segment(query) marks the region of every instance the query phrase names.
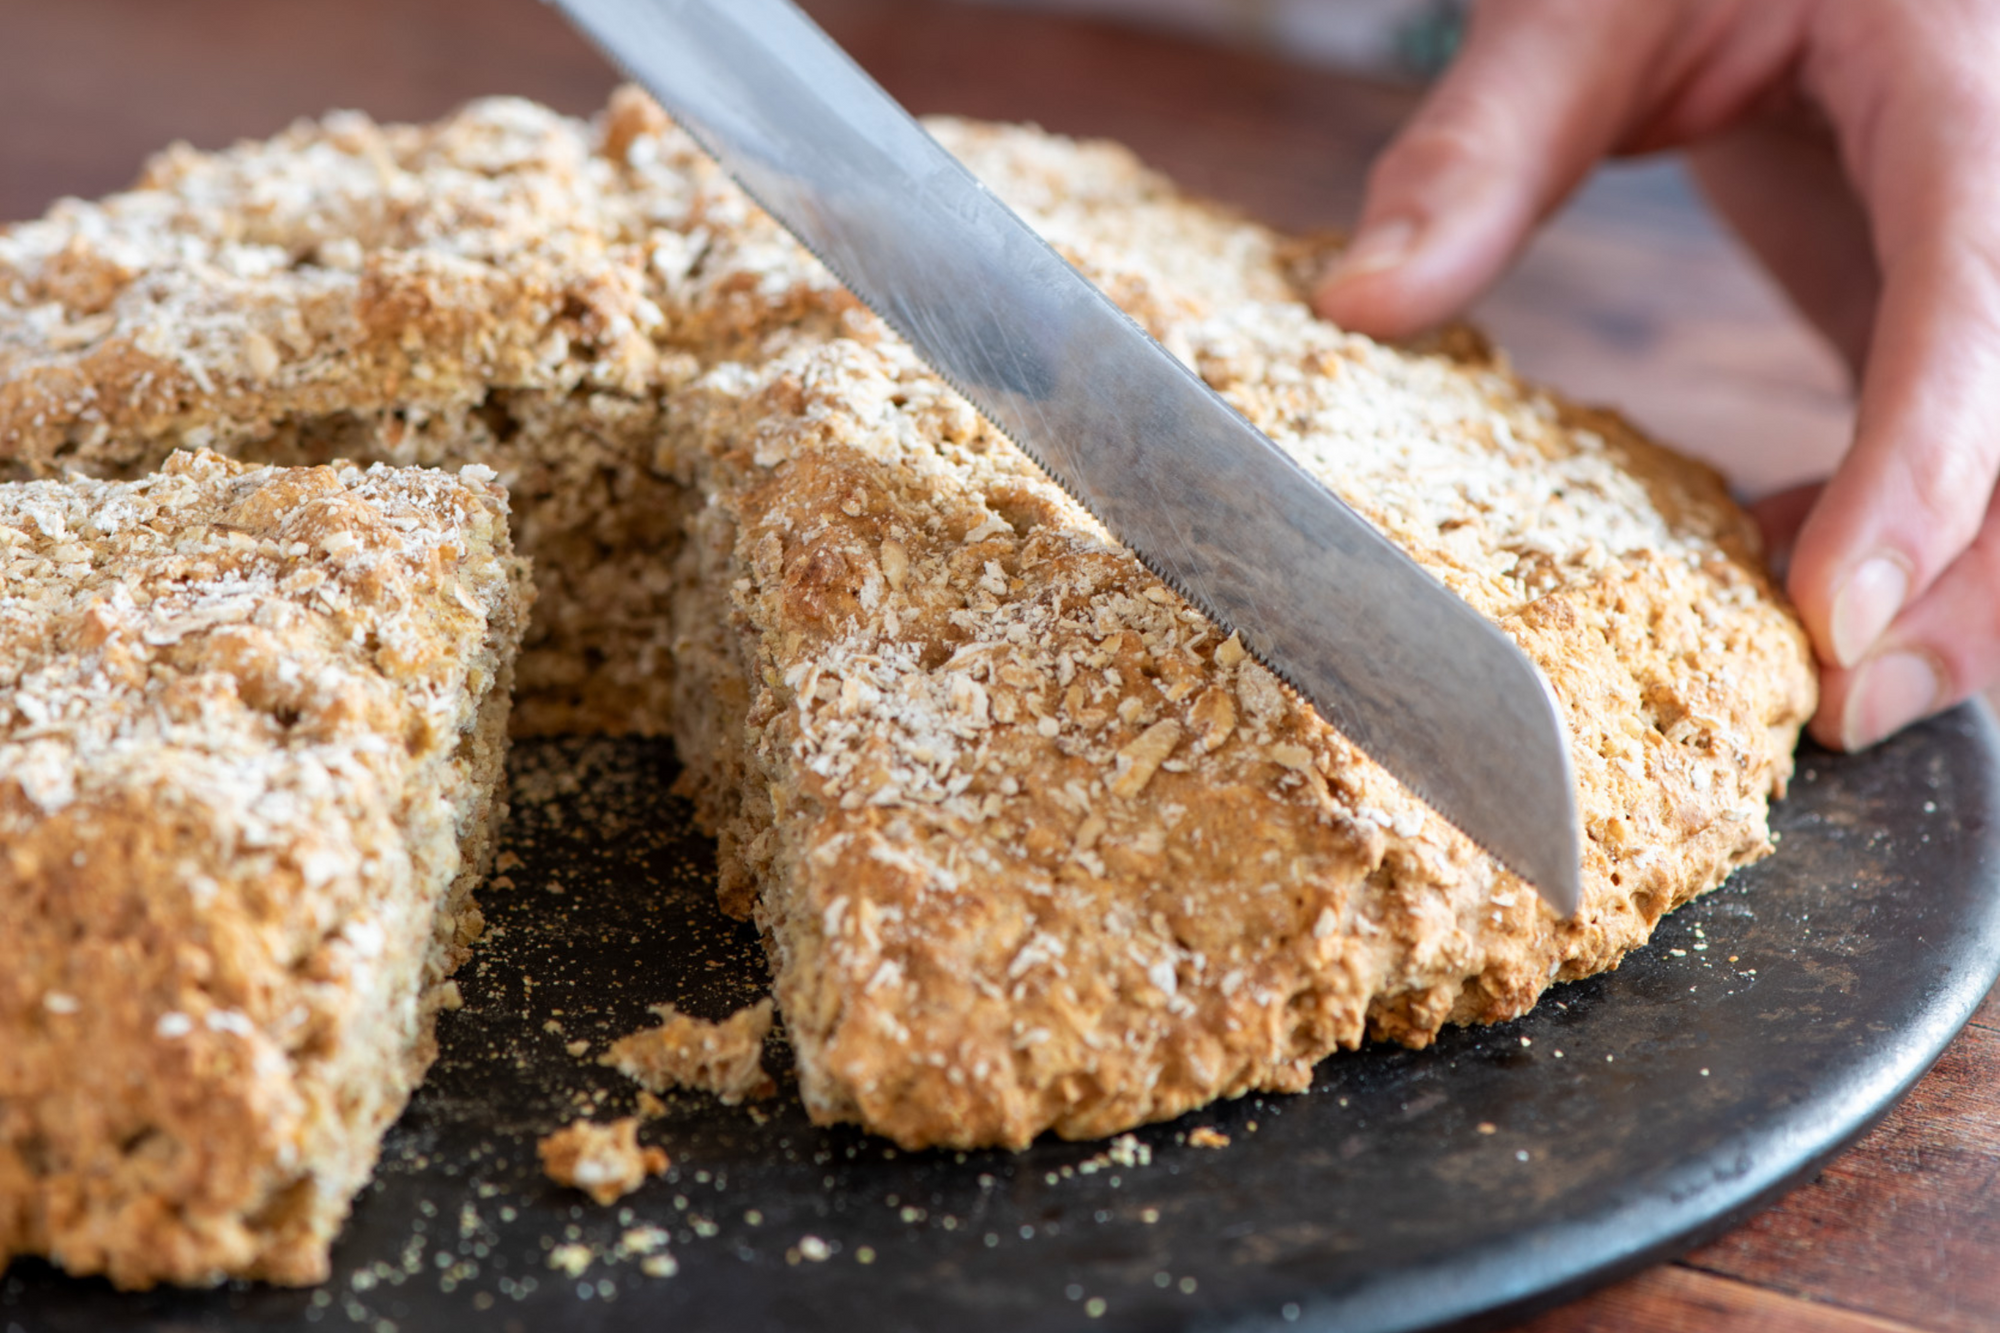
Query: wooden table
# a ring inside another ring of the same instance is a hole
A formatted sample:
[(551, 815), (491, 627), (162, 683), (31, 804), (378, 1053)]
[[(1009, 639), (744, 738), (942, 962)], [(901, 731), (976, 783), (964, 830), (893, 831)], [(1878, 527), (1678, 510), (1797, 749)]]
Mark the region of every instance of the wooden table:
[[(97, 195), (128, 182), (146, 153), (175, 137), (214, 147), (334, 106), (360, 107), (383, 119), (434, 117), (470, 95), (517, 92), (581, 114), (602, 104), (612, 72), (536, 0), (0, 0), (0, 219), (34, 216), (59, 194)], [(1476, 312), (1529, 371), (1586, 398), (1615, 403), (1667, 438), (1717, 462), (1747, 494), (1823, 473), (1842, 448), (1851, 415), (1840, 370), (1709, 220), (1670, 163), (1618, 168), (1595, 181)], [(1186, 184), (1286, 228), (1337, 226), (1352, 219), (1366, 162), (1413, 103), (1411, 91), (1108, 26), (927, 0), (806, 0), (830, 31), (912, 109), (1035, 121), (1061, 132), (1118, 137)], [(1982, 1330), (2000, 1328), (2000, 991), (1930, 1074), (1882, 1124), (1817, 1179), (1714, 1243), (1523, 1325), (1537, 1333), (1589, 1330)]]

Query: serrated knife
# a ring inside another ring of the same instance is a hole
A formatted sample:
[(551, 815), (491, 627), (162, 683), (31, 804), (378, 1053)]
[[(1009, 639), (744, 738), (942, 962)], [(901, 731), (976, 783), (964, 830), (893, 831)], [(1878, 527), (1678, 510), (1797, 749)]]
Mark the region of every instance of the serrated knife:
[(1163, 579), (1248, 648), (1352, 740), (1568, 917), (1580, 900), (1580, 842), (1572, 764), (1553, 691), (1516, 645), (1367, 523), (1249, 423), (1086, 280), (937, 143), (789, 0), (556, 0), (591, 38), (648, 90), (733, 177), (929, 363)]

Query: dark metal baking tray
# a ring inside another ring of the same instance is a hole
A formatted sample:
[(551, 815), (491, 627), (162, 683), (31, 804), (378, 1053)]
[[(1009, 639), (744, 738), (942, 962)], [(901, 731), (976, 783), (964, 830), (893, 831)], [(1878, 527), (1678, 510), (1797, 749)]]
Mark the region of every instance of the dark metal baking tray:
[[(1143, 1152), (1044, 1140), (1022, 1153), (904, 1153), (849, 1127), (812, 1127), (793, 1093), (781, 1041), (770, 1046), (781, 1094), (756, 1112), (680, 1095), (643, 1135), (672, 1153), (674, 1168), (619, 1205), (601, 1209), (539, 1177), (533, 1141), (588, 1105), (602, 1118), (631, 1109), (633, 1089), (590, 1058), (664, 999), (715, 1017), (763, 992), (756, 934), (712, 908), (713, 853), (667, 790), (676, 768), (668, 745), (635, 741), (535, 741), (516, 746), (511, 886), (483, 894), (492, 931), (462, 975), (467, 1007), (440, 1023), (443, 1058), (389, 1139), (379, 1176), (359, 1200), (325, 1287), (122, 1294), (24, 1260), (0, 1280), (0, 1333), (85, 1330), (778, 1329), (1406, 1329), (1511, 1319), (1688, 1247), (1770, 1200), (1863, 1132), (1930, 1065), (2000, 973), (1995, 726), (1984, 709), (1968, 706), (1855, 758), (1806, 749), (1792, 795), (1778, 807), (1779, 853), (1663, 923), (1654, 941), (1610, 975), (1556, 988), (1522, 1021), (1448, 1033), (1426, 1052), (1379, 1046), (1323, 1061), (1308, 1094), (1243, 1098), (1134, 1134)], [(650, 1225), (666, 1231), (677, 1274), (650, 1277), (623, 1236)], [(1222, 1149), (1187, 1142), (1198, 1125), (1229, 1136)], [(551, 1264), (589, 1255), (580, 1274)]]

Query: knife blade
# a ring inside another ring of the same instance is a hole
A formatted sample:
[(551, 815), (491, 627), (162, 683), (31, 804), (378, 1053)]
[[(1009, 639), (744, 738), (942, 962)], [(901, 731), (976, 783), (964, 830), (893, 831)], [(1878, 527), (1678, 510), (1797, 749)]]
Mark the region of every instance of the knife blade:
[(1546, 680), (1511, 640), (1407, 556), (1255, 428), (1077, 272), (935, 141), (789, 0), (555, 0), (590, 38), (650, 92), (730, 175), (979, 410), (1092, 513), (1154, 573), (1222, 627), (1360, 747), (1568, 917), (1581, 899), (1580, 838), (1572, 763), (1557, 701)]

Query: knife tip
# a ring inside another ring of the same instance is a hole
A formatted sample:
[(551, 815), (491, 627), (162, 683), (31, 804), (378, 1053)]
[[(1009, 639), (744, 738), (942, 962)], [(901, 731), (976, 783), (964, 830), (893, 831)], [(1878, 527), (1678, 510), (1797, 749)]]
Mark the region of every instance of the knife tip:
[(1574, 918), (1580, 909), (1582, 896), (1581, 873), (1580, 865), (1573, 861), (1565, 865), (1553, 866), (1531, 877), (1531, 881), (1543, 900), (1558, 918), (1566, 921)]

